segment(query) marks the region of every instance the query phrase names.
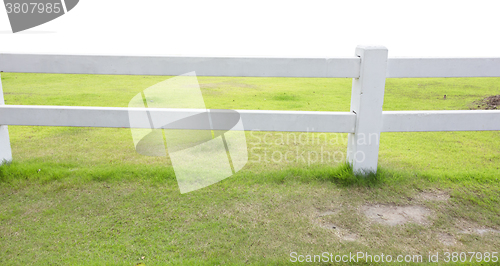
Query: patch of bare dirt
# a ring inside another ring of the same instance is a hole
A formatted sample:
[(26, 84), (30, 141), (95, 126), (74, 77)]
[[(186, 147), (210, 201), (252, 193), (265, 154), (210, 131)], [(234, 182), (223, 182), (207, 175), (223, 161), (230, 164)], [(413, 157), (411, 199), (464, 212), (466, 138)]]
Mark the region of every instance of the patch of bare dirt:
[(425, 201), (446, 201), (450, 198), (449, 194), (443, 191), (436, 190), (438, 191), (425, 191), (419, 194), (418, 194), (416, 198)]
[(418, 205), (404, 206), (377, 205), (376, 205), (372, 205), (368, 206), (362, 206), (361, 211), (371, 220), (383, 224), (391, 226), (401, 225), (410, 222), (421, 224), (427, 223), (427, 217), (432, 213), (429, 209)]
[(473, 102), (473, 108), (471, 109), (493, 110), (497, 110), (500, 109), (500, 95), (492, 95), (494, 96), (490, 96), (478, 101)]
[(329, 229), (338, 229), (338, 228), (335, 224), (329, 223), (325, 223), (320, 225), (322, 228)]
[(330, 223), (324, 223), (320, 225), (323, 228), (334, 231), (337, 236), (343, 241), (349, 241), (347, 242), (359, 240), (358, 239), (358, 235), (354, 233), (347, 229), (338, 227), (337, 225)]
[(325, 229), (333, 231), (342, 241), (345, 241), (350, 242), (358, 240), (358, 236), (357, 234), (352, 232), (348, 229), (339, 227), (338, 225), (333, 223), (324, 221), (323, 218), (327, 218), (328, 216), (332, 216), (338, 214), (340, 210), (338, 209), (329, 209), (321, 211), (319, 210), (317, 211), (319, 212), (316, 216), (315, 223), (319, 225), (321, 227)]
[(357, 234), (348, 232), (349, 231), (346, 231), (342, 233), (341, 232), (340, 236), (343, 241), (347, 241), (350, 242), (358, 240), (358, 238)]
[(451, 246), (456, 245), (457, 242), (454, 236), (450, 234), (444, 233), (439, 233), (438, 235), (438, 239), (443, 245), (447, 246)]
[(459, 233), (464, 234), (471, 234), (484, 235), (490, 233), (496, 234), (500, 234), (500, 230), (495, 229), (482, 226), (480, 226), (476, 224), (462, 220), (456, 223), (456, 227), (460, 229)]
[(476, 228), (475, 231), (477, 234), (481, 235), (485, 234), (490, 233), (500, 234), (500, 230), (493, 229), (489, 228)]

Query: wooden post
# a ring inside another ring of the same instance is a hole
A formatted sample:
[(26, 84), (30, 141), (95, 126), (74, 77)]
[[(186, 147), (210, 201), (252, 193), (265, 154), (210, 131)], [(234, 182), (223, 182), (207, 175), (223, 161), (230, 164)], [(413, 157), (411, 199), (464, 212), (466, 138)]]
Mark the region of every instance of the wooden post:
[(382, 124), (382, 110), (384, 95), (388, 50), (382, 46), (357, 46), (355, 55), (361, 58), (360, 74), (358, 78), (353, 78), (351, 101), (351, 112), (356, 114), (355, 132), (348, 135), (347, 163), (351, 164), (355, 173), (360, 174), (376, 173), (377, 169), (380, 135)]
[[(8, 130), (8, 126), (6, 125), (0, 125), (0, 164), (1, 166), (4, 162), (8, 162), (12, 161), (12, 155), (9, 136)], [(4, 105), (4, 100), (3, 91), (2, 87), (1, 76), (0, 77), (0, 105)]]

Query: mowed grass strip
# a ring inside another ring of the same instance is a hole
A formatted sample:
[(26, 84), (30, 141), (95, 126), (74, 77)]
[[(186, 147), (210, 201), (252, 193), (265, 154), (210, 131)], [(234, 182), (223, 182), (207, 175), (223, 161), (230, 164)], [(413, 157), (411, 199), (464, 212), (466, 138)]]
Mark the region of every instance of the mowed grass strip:
[[(142, 261), (147, 265), (180, 264), (286, 264), (290, 262), (290, 253), (307, 254), (363, 252), (393, 254), (423, 254), (425, 259), (428, 252), (462, 251), (499, 252), (500, 236), (493, 230), (500, 230), (500, 184), (500, 132), (432, 132), (382, 133), (378, 174), (367, 178), (355, 177), (344, 163), (348, 134), (265, 132), (246, 132), (250, 160), (239, 173), (217, 184), (188, 194), (180, 194), (169, 158), (141, 156), (135, 152), (129, 129), (119, 129), (9, 126), (14, 163), (0, 167), (0, 262), (9, 265), (45, 264), (66, 265), (133, 265)], [(231, 109), (349, 111), (351, 79), (198, 77), (207, 108)], [(146, 76), (66, 75), (1, 73), (6, 104), (43, 105), (104, 106), (126, 107), (132, 96), (169, 77)], [(500, 78), (477, 78), (439, 79), (387, 79), (384, 110), (443, 110), (470, 109), (473, 102), (488, 96), (500, 94)], [(425, 223), (409, 222), (395, 227), (373, 221), (362, 212), (366, 206), (418, 206), (430, 211)], [(474, 233), (475, 229), (488, 231), (484, 234)], [(444, 194), (447, 200), (435, 200)]]

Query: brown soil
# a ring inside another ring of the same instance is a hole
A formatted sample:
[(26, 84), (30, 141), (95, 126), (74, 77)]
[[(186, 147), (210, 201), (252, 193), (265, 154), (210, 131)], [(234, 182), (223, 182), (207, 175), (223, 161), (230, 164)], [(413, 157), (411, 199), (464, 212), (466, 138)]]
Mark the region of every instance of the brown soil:
[(495, 96), (490, 96), (478, 101), (473, 102), (473, 106), (472, 109), (492, 110), (499, 110), (500, 108), (500, 95), (493, 95)]
[(362, 212), (371, 220), (380, 223), (392, 226), (404, 224), (411, 221), (420, 224), (426, 223), (426, 218), (431, 214), (430, 210), (424, 207), (416, 205), (410, 206), (397, 206), (377, 205), (372, 206), (362, 206)]
[(450, 197), (451, 196), (447, 193), (443, 191), (435, 190), (437, 191), (425, 191), (416, 196), (416, 198), (425, 201), (448, 201)]
[(452, 246), (457, 244), (455, 237), (453, 235), (446, 233), (439, 233), (438, 235), (438, 239), (443, 245), (448, 246)]
[(477, 224), (463, 220), (459, 220), (456, 224), (457, 228), (461, 229), (458, 233), (465, 234), (475, 234), (482, 235), (491, 233), (494, 234), (500, 234), (500, 230), (495, 229), (487, 227), (477, 225)]

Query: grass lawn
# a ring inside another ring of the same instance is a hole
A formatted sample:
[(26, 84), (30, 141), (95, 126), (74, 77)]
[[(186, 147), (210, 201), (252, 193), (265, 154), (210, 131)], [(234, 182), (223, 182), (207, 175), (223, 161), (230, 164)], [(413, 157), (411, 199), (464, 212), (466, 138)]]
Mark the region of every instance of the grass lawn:
[[(9, 126), (14, 163), (0, 167), (0, 263), (7, 265), (134, 265), (142, 261), (145, 265), (292, 264), (291, 251), (299, 255), (330, 253), (343, 255), (358, 252), (391, 255), (422, 255), (424, 263), (429, 255), (439, 253), (439, 261), (445, 265), (446, 252), (481, 252), (482, 260), (500, 249), (500, 132), (432, 132), (382, 133), (381, 138), (378, 175), (367, 178), (353, 176), (348, 166), (344, 165), (348, 134), (324, 134), (273, 132), (246, 132), (250, 160), (240, 172), (216, 184), (187, 194), (180, 194), (169, 157), (145, 157), (136, 153), (129, 129)], [(302, 110), (315, 111), (349, 111), (351, 79), (198, 77), (207, 108), (220, 109)], [(1, 73), (6, 104), (126, 107), (135, 94), (169, 77)], [(500, 94), (500, 78), (429, 78), (425, 79), (386, 79), (384, 110), (455, 110), (472, 108), (473, 102), (488, 96)], [(322, 154), (328, 151), (336, 156), (304, 161), (301, 156)], [(282, 154), (290, 155), (285, 161)]]

